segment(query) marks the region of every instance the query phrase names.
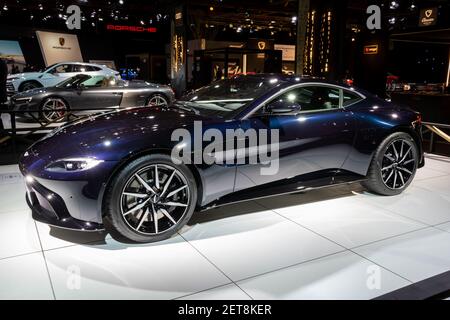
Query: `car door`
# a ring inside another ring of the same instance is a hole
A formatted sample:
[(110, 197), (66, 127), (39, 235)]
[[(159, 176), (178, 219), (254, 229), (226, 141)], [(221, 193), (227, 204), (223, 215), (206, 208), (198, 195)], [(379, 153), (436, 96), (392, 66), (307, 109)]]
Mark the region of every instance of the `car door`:
[(40, 81), (44, 86), (45, 87), (52, 87), (65, 80), (76, 75), (76, 74), (73, 70), (73, 65), (71, 64), (59, 64), (54, 67), (46, 72), (41, 76)]
[[(341, 168), (352, 147), (355, 133), (355, 123), (350, 111), (346, 111), (342, 106), (343, 94), (342, 88), (320, 84), (301, 84), (290, 88), (263, 105), (251, 116), (242, 122), (243, 129), (265, 129), (269, 132), (277, 129), (279, 136), (279, 156), (278, 169), (275, 173), (267, 175), (261, 174), (262, 164), (255, 165), (249, 164), (238, 166), (237, 170), (235, 191), (264, 184), (305, 175), (305, 179), (323, 174), (332, 169), (337, 169)], [(276, 105), (279, 110), (270, 110), (271, 105)], [(298, 108), (289, 108), (295, 104)], [(287, 107), (280, 109), (279, 105)], [(276, 142), (271, 141), (272, 146)]]
[(73, 108), (78, 109), (98, 109), (100, 110), (119, 107), (122, 99), (122, 88), (116, 85), (111, 85), (105, 77), (101, 76), (95, 76), (84, 82), (83, 85), (76, 88), (73, 97)]

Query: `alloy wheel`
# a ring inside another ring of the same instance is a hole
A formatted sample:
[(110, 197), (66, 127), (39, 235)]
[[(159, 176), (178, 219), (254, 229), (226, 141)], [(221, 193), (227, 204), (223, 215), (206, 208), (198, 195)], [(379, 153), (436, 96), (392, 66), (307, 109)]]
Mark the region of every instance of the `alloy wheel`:
[(147, 235), (157, 235), (174, 228), (183, 218), (188, 210), (190, 203), (190, 192), (186, 178), (180, 171), (171, 166), (164, 164), (153, 164), (138, 171), (131, 176), (123, 188), (120, 201), (121, 205), (121, 213), (124, 220), (129, 227), (136, 232)]
[(403, 189), (413, 177), (416, 169), (416, 155), (411, 141), (403, 139), (398, 139), (390, 143), (383, 156), (381, 173), (383, 182), (385, 186), (391, 189)]
[(166, 99), (163, 96), (159, 95), (154, 95), (148, 100), (147, 105), (148, 106), (155, 106), (160, 107), (160, 106), (164, 107), (168, 105), (168, 103)]
[(51, 98), (47, 100), (43, 103), (42, 110), (42, 115), (45, 120), (49, 122), (58, 120), (62, 118), (66, 115), (67, 111), (67, 107), (65, 102), (61, 99), (57, 98)]

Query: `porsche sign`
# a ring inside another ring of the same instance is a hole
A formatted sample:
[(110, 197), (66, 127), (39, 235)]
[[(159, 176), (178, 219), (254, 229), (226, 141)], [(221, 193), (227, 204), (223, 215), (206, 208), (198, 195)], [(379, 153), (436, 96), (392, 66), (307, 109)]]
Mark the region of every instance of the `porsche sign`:
[(373, 55), (378, 54), (378, 45), (374, 44), (376, 45), (368, 45), (364, 46), (364, 51), (362, 52), (366, 55)]
[(437, 13), (438, 9), (436, 8), (429, 8), (427, 9), (423, 9), (420, 11), (420, 15), (419, 26), (423, 27), (435, 25), (437, 21)]

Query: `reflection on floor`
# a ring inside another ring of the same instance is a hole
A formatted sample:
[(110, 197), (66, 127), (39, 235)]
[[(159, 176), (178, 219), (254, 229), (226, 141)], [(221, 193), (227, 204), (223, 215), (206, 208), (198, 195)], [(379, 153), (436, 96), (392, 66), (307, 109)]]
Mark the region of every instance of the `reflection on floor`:
[(146, 245), (124, 243), (105, 233), (81, 233), (55, 229), (33, 221), (24, 199), (24, 186), (15, 166), (0, 166), (0, 299), (79, 299), (83, 298), (114, 299), (177, 299), (370, 299), (441, 273), (450, 270), (450, 159), (429, 155), (425, 169), (420, 170), (412, 186), (404, 194), (394, 197), (382, 197), (367, 193), (358, 185), (323, 189), (308, 193), (277, 197), (228, 206), (195, 215), (192, 221), (176, 237), (161, 243)]

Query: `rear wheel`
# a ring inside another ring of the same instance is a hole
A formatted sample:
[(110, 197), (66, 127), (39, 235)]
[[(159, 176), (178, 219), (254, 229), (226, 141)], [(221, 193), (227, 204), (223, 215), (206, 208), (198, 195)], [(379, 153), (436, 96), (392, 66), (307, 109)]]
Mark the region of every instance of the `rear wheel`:
[(40, 112), (42, 119), (47, 122), (62, 121), (67, 114), (69, 107), (66, 102), (62, 99), (57, 97), (52, 97), (46, 99), (42, 104)]
[(197, 199), (197, 194), (195, 180), (191, 172), (185, 165), (174, 165), (169, 156), (156, 154), (143, 157), (133, 161), (125, 167), (118, 173), (110, 184), (105, 201), (106, 216), (117, 231), (123, 236), (133, 241), (140, 242), (152, 242), (164, 240), (172, 236), (188, 222), (194, 211)]
[(400, 194), (409, 186), (413, 179), (417, 170), (419, 157), (417, 145), (414, 140), (408, 133), (398, 132), (391, 135), (384, 140), (378, 148), (370, 166), (367, 180), (363, 184), (371, 191), (379, 194), (388, 196)]
[(169, 105), (168, 104), (167, 98), (160, 94), (154, 94), (148, 98), (146, 105), (147, 106), (165, 107)]

